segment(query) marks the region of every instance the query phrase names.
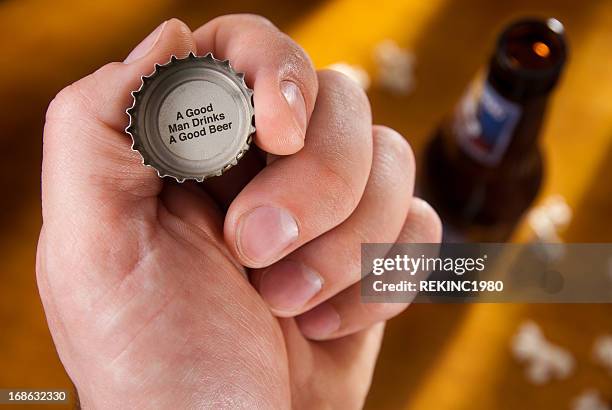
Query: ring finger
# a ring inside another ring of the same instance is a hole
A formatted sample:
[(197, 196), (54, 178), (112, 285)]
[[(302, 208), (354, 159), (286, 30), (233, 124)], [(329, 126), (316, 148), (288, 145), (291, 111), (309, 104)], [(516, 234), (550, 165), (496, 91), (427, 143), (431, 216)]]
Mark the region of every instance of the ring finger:
[[(315, 340), (327, 340), (341, 337), (361, 331), (379, 322), (387, 320), (399, 314), (407, 307), (410, 303), (362, 303), (361, 298), (361, 283), (357, 283), (295, 319), (301, 331), (307, 338)], [(412, 204), (401, 233), (397, 239), (397, 243), (440, 243), (442, 230), (440, 219), (430, 205), (418, 198), (414, 198)]]

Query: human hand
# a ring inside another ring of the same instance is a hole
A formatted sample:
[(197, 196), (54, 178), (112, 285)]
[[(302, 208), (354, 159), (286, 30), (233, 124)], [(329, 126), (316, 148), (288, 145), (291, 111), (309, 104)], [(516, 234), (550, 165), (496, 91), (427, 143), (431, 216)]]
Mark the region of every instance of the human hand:
[[(193, 33), (181, 21), (168, 20), (138, 46), (123, 63), (111, 63), (61, 91), (50, 105), (45, 126), (42, 179), (43, 223), (37, 254), (37, 278), (49, 325), (62, 362), (78, 390), (81, 406), (108, 408), (254, 408), (361, 407), (370, 383), (385, 320), (401, 312), (405, 304), (360, 304), (360, 244), (364, 242), (439, 242), (441, 225), (435, 213), (422, 201), (413, 197), (414, 163), (410, 148), (403, 138), (388, 128), (372, 127), (368, 98), (349, 79), (332, 72), (315, 72), (305, 52), (268, 22), (256, 16), (237, 15), (216, 18)], [(202, 184), (179, 184), (158, 178), (154, 170), (143, 166), (124, 131), (131, 92), (139, 86), (140, 76), (151, 72), (154, 64), (167, 62), (172, 54), (183, 57), (191, 51), (202, 54), (211, 50), (217, 58), (228, 58), (255, 90), (256, 144), (269, 155), (262, 160), (255, 149), (225, 175)]]

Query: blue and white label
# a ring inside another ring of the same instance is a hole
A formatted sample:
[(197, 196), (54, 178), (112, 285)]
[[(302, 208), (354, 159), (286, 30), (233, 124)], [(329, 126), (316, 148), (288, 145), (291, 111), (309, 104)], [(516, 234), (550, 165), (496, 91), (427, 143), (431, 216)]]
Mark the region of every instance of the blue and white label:
[(464, 98), (455, 113), (454, 132), (462, 149), (475, 160), (487, 166), (494, 166), (499, 163), (507, 149), (521, 114), (521, 106), (503, 97), (490, 84), (485, 83), (479, 97), (473, 88)]

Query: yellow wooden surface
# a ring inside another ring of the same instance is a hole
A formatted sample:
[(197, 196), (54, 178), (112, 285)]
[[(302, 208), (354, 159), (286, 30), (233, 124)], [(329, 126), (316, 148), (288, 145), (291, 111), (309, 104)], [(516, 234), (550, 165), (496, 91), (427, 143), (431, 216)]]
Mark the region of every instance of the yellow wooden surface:
[[(0, 387), (65, 388), (71, 386), (55, 353), (38, 297), (34, 272), (35, 247), (40, 221), (39, 196), (40, 143), (46, 105), (59, 89), (106, 62), (123, 59), (130, 49), (162, 20), (178, 16), (194, 28), (216, 15), (242, 11), (264, 14), (303, 45), (319, 68), (340, 61), (361, 65), (375, 76), (372, 47), (388, 37), (415, 53), (417, 88), (406, 97), (393, 96), (375, 86), (370, 91), (375, 121), (396, 128), (410, 140), (419, 155), (431, 131), (458, 98), (468, 81), (485, 61), (499, 28), (512, 17), (527, 15), (555, 16), (564, 22), (569, 36), (572, 57), (562, 82), (553, 100), (542, 140), (547, 158), (547, 179), (541, 197), (554, 193), (564, 195), (576, 215), (565, 235), (567, 241), (611, 241), (612, 232), (612, 1), (524, 0), (500, 2), (484, 0), (428, 0), (387, 1), (343, 0), (302, 2), (256, 1), (194, 2), (190, 1), (78, 1), (5, 0), (0, 3), (0, 222)], [(604, 305), (560, 306), (546, 305), (416, 305), (389, 324), (367, 408), (376, 409), (464, 409), (567, 408), (572, 398), (588, 387), (597, 388), (612, 401), (612, 378), (592, 362), (590, 350), (595, 336), (612, 332), (612, 307)], [(536, 319), (550, 339), (572, 351), (578, 362), (576, 372), (569, 379), (534, 388), (524, 379), (523, 370), (510, 356), (509, 340), (524, 319)], [(516, 238), (527, 239), (530, 232), (522, 227)]]

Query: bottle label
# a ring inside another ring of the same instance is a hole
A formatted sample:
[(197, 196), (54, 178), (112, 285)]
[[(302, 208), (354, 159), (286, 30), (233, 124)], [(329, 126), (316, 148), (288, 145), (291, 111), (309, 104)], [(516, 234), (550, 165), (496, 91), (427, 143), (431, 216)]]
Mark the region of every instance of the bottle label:
[(453, 129), (458, 141), (459, 146), (470, 156), (478, 162), (488, 166), (495, 166), (500, 162), (511, 140), (512, 136), (521, 114), (521, 106), (503, 97), (486, 81), (481, 90), (472, 86), (460, 103), (454, 118)]

